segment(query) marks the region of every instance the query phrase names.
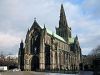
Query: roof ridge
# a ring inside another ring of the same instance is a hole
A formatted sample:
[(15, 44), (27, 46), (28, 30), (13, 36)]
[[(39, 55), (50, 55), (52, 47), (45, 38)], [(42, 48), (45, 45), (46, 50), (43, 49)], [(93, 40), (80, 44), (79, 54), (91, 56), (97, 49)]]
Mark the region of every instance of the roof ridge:
[(46, 28), (47, 34), (48, 32), (51, 36), (52, 35), (56, 38), (64, 42), (66, 42), (62, 37), (58, 35), (54, 32)]

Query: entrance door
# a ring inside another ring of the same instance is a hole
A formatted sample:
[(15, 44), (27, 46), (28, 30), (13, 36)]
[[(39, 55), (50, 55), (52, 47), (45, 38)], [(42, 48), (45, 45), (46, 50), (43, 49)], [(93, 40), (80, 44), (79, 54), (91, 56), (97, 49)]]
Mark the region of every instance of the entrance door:
[(31, 70), (34, 71), (38, 70), (39, 68), (39, 57), (37, 56), (33, 56), (31, 64)]

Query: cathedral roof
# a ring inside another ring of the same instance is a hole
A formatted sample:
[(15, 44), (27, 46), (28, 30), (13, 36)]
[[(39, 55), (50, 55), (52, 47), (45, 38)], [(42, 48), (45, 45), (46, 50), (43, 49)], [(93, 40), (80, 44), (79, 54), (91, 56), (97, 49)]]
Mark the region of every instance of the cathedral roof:
[[(54, 32), (50, 30), (47, 28), (46, 29), (47, 33), (51, 35), (60, 40), (64, 42), (66, 42), (62, 37), (58, 35)], [(75, 38), (73, 37), (72, 37), (67, 40), (69, 41), (68, 44), (70, 44), (74, 43)], [(43, 27), (41, 25), (40, 27), (43, 29)]]
[(71, 37), (73, 38), (68, 38), (68, 42), (69, 44), (73, 44), (74, 43), (74, 39), (76, 38)]
[(35, 18), (33, 23), (30, 29), (30, 31), (34, 28), (41, 28), (39, 24), (37, 23), (36, 18)]
[(64, 39), (55, 33), (46, 28), (47, 33), (51, 35), (60, 40), (64, 42), (66, 42)]

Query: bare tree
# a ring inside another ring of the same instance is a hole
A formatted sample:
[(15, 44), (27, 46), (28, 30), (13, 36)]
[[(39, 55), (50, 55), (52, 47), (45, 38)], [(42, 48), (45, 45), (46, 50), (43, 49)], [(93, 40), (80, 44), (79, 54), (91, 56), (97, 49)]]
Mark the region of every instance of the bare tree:
[(100, 45), (99, 45), (91, 51), (89, 55), (98, 56), (100, 56)]

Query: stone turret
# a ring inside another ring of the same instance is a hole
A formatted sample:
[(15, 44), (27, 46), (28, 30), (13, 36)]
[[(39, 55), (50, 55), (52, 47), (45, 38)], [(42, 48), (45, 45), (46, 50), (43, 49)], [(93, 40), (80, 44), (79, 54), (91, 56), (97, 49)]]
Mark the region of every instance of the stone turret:
[(18, 58), (19, 56), (19, 66), (22, 72), (24, 69), (24, 47), (23, 40), (21, 40), (19, 51)]

